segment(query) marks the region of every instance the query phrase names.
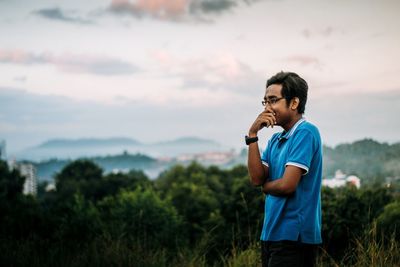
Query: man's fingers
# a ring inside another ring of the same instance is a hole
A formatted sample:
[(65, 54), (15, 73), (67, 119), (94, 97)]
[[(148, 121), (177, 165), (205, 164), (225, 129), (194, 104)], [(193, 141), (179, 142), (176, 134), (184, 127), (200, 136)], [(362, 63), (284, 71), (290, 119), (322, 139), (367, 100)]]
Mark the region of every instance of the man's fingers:
[(263, 113), (259, 115), (259, 119), (264, 120), (262, 121), (267, 121), (269, 122), (269, 126), (272, 126), (276, 124), (276, 120), (275, 116), (271, 113)]
[(260, 128), (260, 129), (264, 127), (266, 127), (273, 126), (274, 124), (273, 120), (270, 118), (264, 118), (259, 121), (261, 121)]

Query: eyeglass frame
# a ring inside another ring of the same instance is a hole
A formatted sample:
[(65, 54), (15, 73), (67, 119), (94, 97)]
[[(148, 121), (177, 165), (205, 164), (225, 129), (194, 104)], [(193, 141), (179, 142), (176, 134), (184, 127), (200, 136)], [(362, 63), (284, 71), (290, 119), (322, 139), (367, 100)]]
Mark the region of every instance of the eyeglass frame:
[(273, 105), (277, 103), (279, 101), (283, 99), (285, 99), (285, 97), (281, 97), (277, 98), (273, 97), (275, 98), (271, 98), (266, 100), (261, 101), (261, 104), (264, 106), (268, 105), (266, 104), (270, 105)]

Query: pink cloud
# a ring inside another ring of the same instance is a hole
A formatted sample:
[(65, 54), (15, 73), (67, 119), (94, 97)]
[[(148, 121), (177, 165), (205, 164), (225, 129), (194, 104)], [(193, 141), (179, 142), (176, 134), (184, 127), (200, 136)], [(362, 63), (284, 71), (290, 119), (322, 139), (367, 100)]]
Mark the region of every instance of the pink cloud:
[(156, 16), (158, 15), (162, 16), (164, 14), (168, 16), (176, 16), (180, 15), (184, 13), (188, 5), (188, 1), (186, 0), (139, 0), (137, 4), (137, 6), (141, 9), (146, 11)]
[(318, 67), (319, 65), (320, 67), (321, 63), (318, 58), (310, 56), (296, 55), (285, 58), (284, 60), (288, 62), (295, 63), (299, 64), (303, 66), (313, 65)]
[(115, 13), (124, 13), (139, 18), (145, 17), (145, 16), (157, 19), (177, 21), (187, 21), (194, 20), (198, 22), (204, 22), (208, 23), (213, 21), (210, 17), (214, 14), (218, 14), (239, 6), (248, 6), (258, 1), (254, 0), (221, 0), (217, 1), (207, 0), (111, 0), (108, 10)]
[(139, 70), (138, 68), (127, 62), (121, 60), (103, 56), (81, 55), (66, 54), (61, 56), (55, 56), (49, 53), (37, 54), (20, 50), (0, 50), (0, 63), (7, 64), (18, 64), (22, 65), (43, 64), (50, 64), (54, 66), (58, 69), (65, 72), (80, 73), (78, 72), (89, 73), (99, 75), (113, 75), (130, 74)]
[(184, 15), (188, 8), (189, 4), (189, 0), (137, 0), (136, 2), (132, 2), (128, 0), (112, 0), (110, 7), (111, 11), (129, 13), (136, 16), (149, 15), (153, 17), (164, 19), (169, 19), (178, 18)]
[(47, 54), (37, 54), (35, 55), (31, 53), (21, 50), (16, 49), (12, 50), (1, 50), (0, 48), (0, 63), (7, 63), (24, 64), (28, 64), (41, 63), (49, 60), (49, 55)]
[(165, 50), (157, 50), (155, 51), (151, 51), (149, 54), (150, 58), (151, 58), (161, 64), (161, 65), (174, 64), (175, 60), (171, 54)]

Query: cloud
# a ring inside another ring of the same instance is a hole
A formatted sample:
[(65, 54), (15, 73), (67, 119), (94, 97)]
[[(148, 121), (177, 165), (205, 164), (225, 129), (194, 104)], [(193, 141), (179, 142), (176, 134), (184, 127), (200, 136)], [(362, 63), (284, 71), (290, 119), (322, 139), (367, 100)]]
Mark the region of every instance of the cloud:
[(14, 76), (14, 81), (21, 82), (21, 83), (25, 83), (27, 81), (27, 77), (25, 76), (16, 76), (15, 78)]
[(46, 19), (54, 20), (71, 23), (82, 24), (93, 24), (93, 21), (65, 14), (65, 11), (64, 11), (59, 8), (48, 8), (46, 9), (42, 9), (34, 11), (32, 13), (37, 15)]
[(299, 55), (294, 55), (292, 56), (291, 56), (284, 58), (284, 61), (292, 63), (296, 63), (302, 66), (314, 65), (315, 66), (321, 66), (321, 63), (319, 59), (315, 57), (311, 56)]
[(304, 29), (301, 34), (306, 38), (308, 39), (320, 37), (327, 38), (332, 36), (336, 34), (341, 34), (341, 35), (345, 34), (345, 31), (331, 26), (328, 26), (323, 28), (309, 29)]
[(264, 75), (254, 70), (248, 65), (239, 60), (230, 53), (216, 54), (211, 54), (207, 57), (200, 58), (182, 59), (175, 57), (166, 51), (160, 50), (149, 54), (159, 65), (169, 77), (173, 76), (182, 80), (182, 84), (181, 89), (188, 90), (195, 90), (202, 89), (211, 91), (222, 90), (241, 95), (245, 94), (263, 92), (265, 78)]
[(245, 4), (250, 5), (258, 0), (138, 0), (134, 1), (130, 0), (112, 0), (107, 10), (116, 14), (127, 14), (137, 18), (149, 17), (162, 20), (183, 21), (194, 19), (197, 21), (209, 21), (206, 17), (207, 15), (218, 14), (228, 11), (241, 4)]
[(189, 8), (190, 12), (195, 13), (193, 14), (200, 13), (220, 13), (230, 9), (236, 6), (238, 1), (228, 0), (205, 0), (203, 1), (192, 1), (190, 6)]
[(45, 53), (37, 54), (20, 50), (0, 50), (0, 63), (8, 63), (25, 65), (42, 64), (49, 64), (53, 65), (58, 69), (65, 72), (76, 73), (88, 73), (98, 75), (128, 75), (139, 71), (139, 68), (128, 62), (113, 58), (103, 56), (79, 55), (67, 54), (60, 56), (55, 56), (50, 53)]
[(128, 0), (113, 0), (110, 5), (109, 10), (116, 13), (126, 13), (136, 17), (140, 17), (147, 16), (153, 17), (161, 19), (172, 19), (172, 20), (180, 18), (184, 14), (188, 4), (188, 0), (172, 0), (174, 1), (166, 0), (139, 0), (133, 3)]

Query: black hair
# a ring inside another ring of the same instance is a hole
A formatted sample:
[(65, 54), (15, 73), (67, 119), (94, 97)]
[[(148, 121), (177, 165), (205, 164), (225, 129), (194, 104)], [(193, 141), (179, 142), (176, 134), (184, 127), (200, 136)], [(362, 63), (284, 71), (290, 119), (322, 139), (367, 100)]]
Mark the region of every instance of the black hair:
[(297, 74), (293, 72), (285, 72), (281, 71), (273, 76), (267, 80), (266, 87), (267, 87), (273, 84), (278, 84), (282, 85), (282, 95), (287, 101), (288, 105), (293, 98), (298, 97), (300, 101), (297, 109), (299, 114), (303, 114), (305, 110), (305, 106), (307, 101), (308, 86), (306, 81)]

